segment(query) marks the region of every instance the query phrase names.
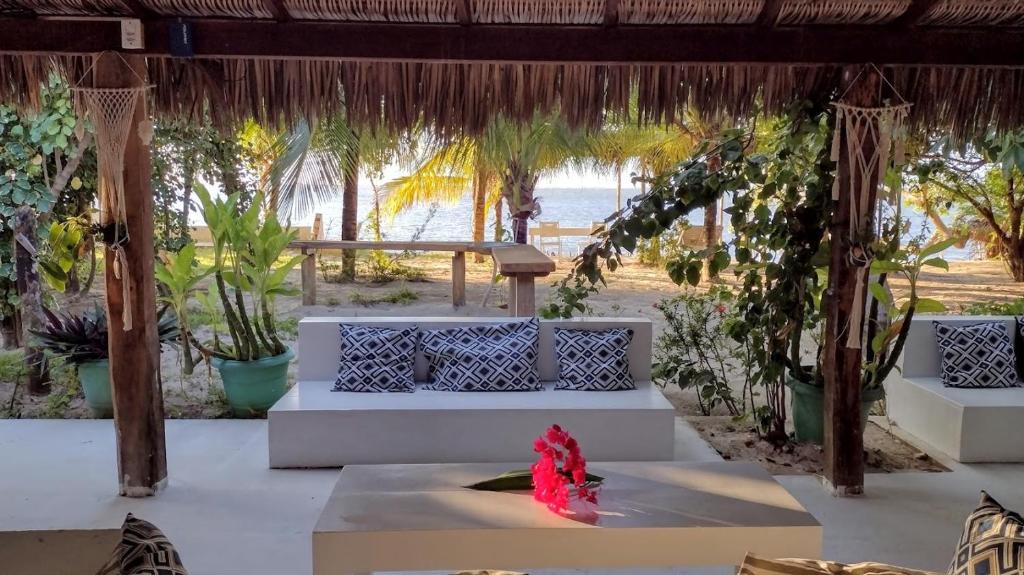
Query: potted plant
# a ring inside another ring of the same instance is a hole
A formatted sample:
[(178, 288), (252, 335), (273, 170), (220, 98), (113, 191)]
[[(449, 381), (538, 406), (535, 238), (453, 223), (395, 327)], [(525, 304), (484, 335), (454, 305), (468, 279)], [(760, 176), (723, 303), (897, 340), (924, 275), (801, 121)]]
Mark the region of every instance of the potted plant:
[[(915, 313), (942, 313), (947, 308), (937, 300), (920, 297), (917, 292), (918, 279), (923, 268), (932, 267), (948, 270), (948, 262), (936, 256), (958, 240), (954, 238), (921, 248), (913, 243), (906, 249), (893, 248), (887, 253), (878, 254), (871, 267), (870, 297), (867, 308), (865, 361), (862, 368), (861, 429), (865, 430), (872, 405), (885, 398), (883, 383), (895, 367), (902, 352)], [(792, 392), (792, 413), (796, 441), (822, 444), (824, 420), (824, 379), (819, 366), (792, 368), (787, 384)], [(888, 278), (893, 275), (903, 276), (909, 284), (909, 295), (897, 303), (886, 286)], [(817, 357), (822, 357), (820, 344)]]
[[(238, 193), (224, 199), (211, 197), (207, 190), (198, 185), (196, 192), (202, 206), (202, 214), (211, 233), (213, 248), (213, 264), (209, 271), (197, 272), (203, 274), (212, 273), (219, 306), (219, 316), (223, 318), (228, 338), (223, 338), (216, 328), (211, 342), (201, 343), (193, 337), (187, 338), (220, 373), (228, 401), (236, 416), (249, 417), (265, 413), (286, 391), (288, 365), (294, 357), (293, 351), (281, 341), (277, 329), (274, 304), (277, 295), (295, 295), (299, 290), (285, 286), (287, 276), (306, 256), (284, 257), (289, 243), (296, 239), (298, 232), (281, 227), (274, 212), (267, 214), (261, 223), (258, 197), (247, 209), (240, 209)], [(183, 282), (179, 286), (193, 287), (195, 282)]]
[[(50, 352), (53, 358), (62, 360), (75, 368), (88, 406), (96, 418), (110, 418), (113, 414), (113, 404), (109, 372), (108, 325), (105, 311), (98, 306), (82, 314), (57, 313), (45, 308), (46, 323), (41, 330), (31, 332), (39, 339), (40, 347)], [(178, 334), (177, 318), (163, 307), (158, 315), (158, 335), (160, 343), (170, 343), (176, 341)]]

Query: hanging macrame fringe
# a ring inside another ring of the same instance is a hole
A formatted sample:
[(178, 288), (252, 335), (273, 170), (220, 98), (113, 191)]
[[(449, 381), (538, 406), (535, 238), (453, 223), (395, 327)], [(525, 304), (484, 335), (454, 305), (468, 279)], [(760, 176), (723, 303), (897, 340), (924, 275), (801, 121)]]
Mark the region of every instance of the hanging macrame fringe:
[[(143, 85), (124, 88), (95, 88), (73, 87), (72, 91), (78, 99), (78, 104), (90, 117), (95, 127), (95, 134), (101, 205), (101, 222), (113, 228), (113, 239), (109, 246), (114, 256), (112, 264), (115, 277), (121, 281), (123, 301), (122, 321), (124, 331), (130, 331), (133, 326), (131, 311), (134, 291), (124, 246), (130, 240), (125, 233), (127, 226), (127, 216), (124, 186), (124, 157), (128, 140), (132, 135), (132, 121), (139, 101), (152, 86)], [(136, 134), (144, 141), (152, 138), (152, 126), (147, 120), (136, 127)]]
[[(867, 284), (873, 255), (864, 239), (871, 235), (870, 222), (875, 206), (870, 203), (874, 189), (884, 182), (886, 173), (890, 168), (899, 168), (905, 164), (906, 125), (911, 106), (907, 103), (881, 107), (858, 107), (835, 101), (836, 121), (832, 140), (831, 157), (833, 162), (840, 162), (845, 135), (846, 159), (848, 166), (848, 187), (850, 195), (849, 241), (850, 249), (847, 257), (851, 266), (858, 268), (853, 309), (846, 331), (845, 348), (861, 349)], [(842, 187), (840, 177), (835, 177), (832, 194), (834, 201), (839, 201)]]

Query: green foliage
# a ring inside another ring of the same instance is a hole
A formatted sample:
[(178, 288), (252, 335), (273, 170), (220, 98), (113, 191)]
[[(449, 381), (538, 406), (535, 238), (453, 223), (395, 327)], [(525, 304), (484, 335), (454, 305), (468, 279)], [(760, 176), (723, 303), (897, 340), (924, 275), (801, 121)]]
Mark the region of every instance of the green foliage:
[[(1024, 216), (1024, 201), (1019, 190), (1024, 171), (1024, 129), (1003, 134), (992, 132), (974, 141), (964, 150), (950, 150), (946, 139), (937, 139), (912, 167), (914, 199), (949, 236), (983, 242), (987, 256), (1001, 258), (1007, 264), (1011, 276), (1017, 281), (1024, 281), (1024, 227), (1020, 224)], [(951, 215), (953, 219), (948, 225), (940, 218)]]
[(379, 304), (408, 305), (419, 299), (419, 295), (408, 288), (401, 288), (379, 296), (366, 296), (358, 292), (353, 292), (350, 296), (350, 301), (355, 304), (367, 307)]
[[(43, 220), (53, 211), (63, 189), (51, 189), (64, 163), (74, 156), (78, 135), (85, 132), (85, 128), (75, 116), (68, 87), (57, 77), (51, 77), (40, 92), (40, 106), (38, 112), (21, 114), (13, 107), (0, 105), (0, 317), (12, 317), (19, 302), (14, 286), (13, 245), (14, 215), (17, 207), (30, 206)], [(68, 186), (84, 200), (95, 187), (95, 171), (82, 173), (69, 181)], [(51, 229), (47, 226), (40, 226), (37, 232), (44, 239)], [(33, 244), (37, 244), (39, 238), (28, 238)]]
[[(688, 291), (682, 295), (660, 302), (658, 308), (664, 315), (667, 325), (655, 343), (656, 362), (653, 373), (654, 381), (663, 386), (676, 385), (682, 389), (694, 389), (697, 394), (698, 405), (704, 415), (711, 415), (718, 407), (724, 407), (731, 416), (740, 417), (747, 413), (746, 399), (749, 395), (752, 405), (754, 398), (753, 390), (750, 385), (752, 373), (748, 367), (749, 342), (734, 340), (730, 335), (730, 325), (741, 320), (733, 306), (734, 296), (727, 288), (716, 287), (705, 293)], [(742, 381), (742, 397), (737, 399), (730, 382), (737, 379)]]
[(183, 358), (182, 371), (184, 375), (191, 375), (194, 364), (191, 352), (188, 300), (200, 282), (215, 271), (211, 268), (197, 265), (195, 245), (189, 241), (183, 245), (177, 253), (171, 252), (155, 262), (155, 278), (166, 290), (157, 299), (173, 309), (178, 318), (180, 329), (180, 348)]
[[(260, 224), (260, 198), (256, 198), (244, 209), (240, 206), (241, 196), (235, 192), (224, 199), (214, 199), (203, 186), (197, 184), (196, 193), (202, 205), (202, 213), (212, 235), (214, 259), (212, 270), (231, 345), (227, 346), (215, 335), (212, 348), (202, 348), (203, 354), (241, 361), (247, 361), (283, 354), (287, 348), (279, 339), (274, 307), (276, 296), (298, 294), (297, 290), (287, 284), (287, 276), (306, 256), (285, 257), (285, 252), (290, 242), (296, 239), (297, 231), (287, 230), (280, 225), (275, 214), (270, 212)], [(208, 295), (204, 301), (211, 303)]]
[(983, 302), (973, 302), (965, 306), (961, 312), (965, 315), (1008, 315), (1019, 316), (1024, 315), (1024, 298), (1019, 298), (1015, 300), (1007, 302), (993, 302), (989, 301)]
[[(101, 307), (97, 306), (81, 314), (69, 313), (58, 313), (44, 308), (46, 323), (41, 330), (31, 332), (38, 338), (39, 347), (49, 352), (52, 357), (66, 363), (73, 365), (109, 358), (108, 335), (108, 324), (105, 312)], [(159, 311), (157, 328), (159, 341), (164, 344), (176, 341), (179, 335), (177, 317), (172, 313), (167, 313), (167, 307)]]

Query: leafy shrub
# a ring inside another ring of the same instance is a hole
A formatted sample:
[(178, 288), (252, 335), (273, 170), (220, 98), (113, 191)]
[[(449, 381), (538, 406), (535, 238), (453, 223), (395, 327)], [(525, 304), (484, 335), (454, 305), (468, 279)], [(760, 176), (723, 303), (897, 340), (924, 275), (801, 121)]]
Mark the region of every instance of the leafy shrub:
[(963, 309), (963, 315), (1012, 315), (1017, 316), (1024, 315), (1024, 297), (1016, 300), (1007, 302), (974, 302), (966, 305)]
[(353, 292), (350, 296), (350, 301), (355, 304), (367, 307), (380, 304), (407, 305), (419, 299), (419, 295), (415, 292), (407, 288), (402, 288), (387, 293), (380, 296), (366, 296), (358, 292)]
[[(750, 384), (749, 370), (744, 372), (742, 366), (748, 365), (745, 347), (731, 338), (727, 330), (729, 323), (738, 320), (731, 306), (733, 295), (726, 288), (716, 287), (705, 293), (690, 291), (680, 296), (662, 301), (658, 306), (668, 323), (655, 345), (656, 362), (654, 368), (654, 379), (660, 386), (677, 385), (682, 389), (694, 389), (697, 393), (698, 405), (703, 415), (710, 415), (716, 408), (723, 407), (734, 417), (746, 414), (745, 400)], [(738, 376), (744, 381), (743, 397), (737, 399), (730, 384)]]

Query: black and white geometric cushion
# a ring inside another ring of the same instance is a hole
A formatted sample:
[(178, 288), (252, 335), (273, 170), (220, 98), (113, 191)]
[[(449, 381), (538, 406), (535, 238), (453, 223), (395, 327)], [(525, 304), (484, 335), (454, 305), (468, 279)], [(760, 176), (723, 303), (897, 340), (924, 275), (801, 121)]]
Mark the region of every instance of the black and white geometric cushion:
[(340, 324), (341, 356), (338, 376), (332, 391), (361, 392), (415, 392), (414, 364), (417, 342), (417, 327), (410, 327), (402, 330), (364, 326)]
[(110, 560), (96, 575), (188, 575), (174, 546), (158, 528), (149, 522), (137, 518), (129, 513), (122, 526), (122, 539), (115, 549)]
[(980, 506), (968, 516), (953, 560), (948, 571), (948, 575), (1019, 575), (1024, 572), (1024, 520), (1019, 514), (1005, 509), (983, 490)]
[(559, 378), (555, 389), (585, 391), (615, 391), (636, 389), (629, 367), (628, 351), (633, 332), (629, 329), (587, 330), (555, 328), (555, 352), (559, 367)]
[(988, 322), (965, 326), (955, 326), (933, 321), (941, 359), (942, 379), (945, 386), (963, 388), (997, 388), (1016, 387), (1019, 383), (1016, 372), (1013, 344), (1006, 326), (1003, 322)]
[(537, 370), (539, 323), (535, 318), (528, 321), (436, 330), (426, 330), (421, 333), (421, 347), (429, 365), (430, 383), (424, 388), (439, 391), (538, 391), (542, 389)]

